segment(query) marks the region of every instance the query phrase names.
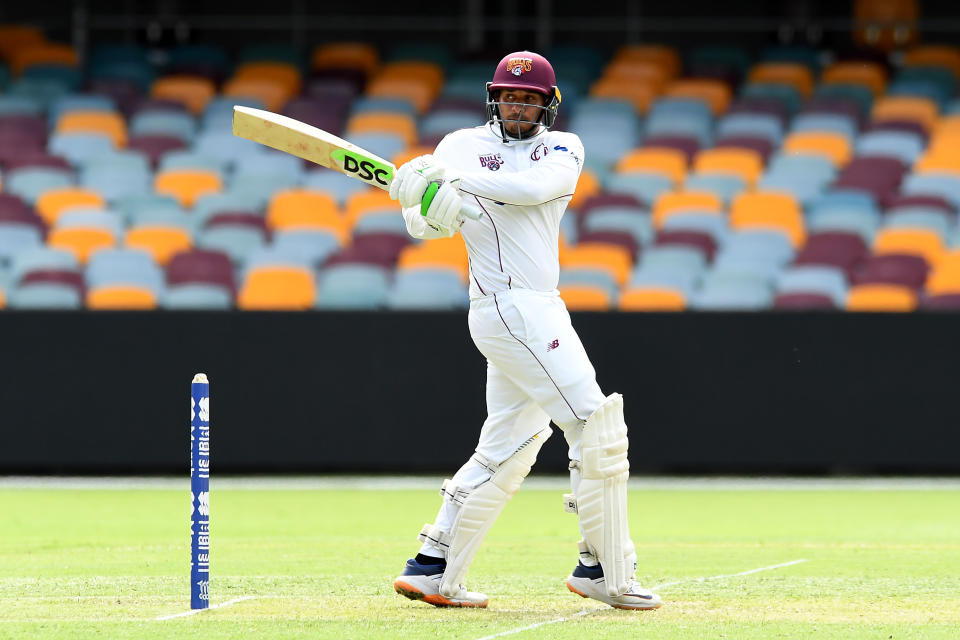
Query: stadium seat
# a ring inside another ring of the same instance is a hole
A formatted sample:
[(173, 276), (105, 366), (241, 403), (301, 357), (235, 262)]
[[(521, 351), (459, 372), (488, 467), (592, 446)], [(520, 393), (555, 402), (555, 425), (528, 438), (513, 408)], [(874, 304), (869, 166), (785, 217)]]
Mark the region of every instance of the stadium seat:
[(913, 311), (918, 306), (918, 299), (916, 293), (908, 287), (888, 284), (865, 284), (852, 286), (847, 297), (845, 307), (847, 311), (864, 312), (900, 312)]
[(660, 228), (670, 216), (678, 214), (695, 212), (700, 214), (707, 213), (715, 213), (719, 217), (722, 213), (723, 203), (715, 194), (707, 192), (668, 192), (660, 195), (655, 202), (653, 209), (653, 223), (655, 228)]
[(572, 311), (607, 311), (611, 309), (614, 302), (609, 291), (603, 288), (584, 284), (559, 285), (558, 290), (568, 309)]
[(390, 276), (387, 270), (376, 265), (355, 263), (334, 265), (323, 270), (319, 276), (316, 309), (344, 309), (357, 310), (378, 309), (385, 306), (390, 285)]
[(91, 288), (86, 292), (85, 305), (88, 309), (99, 310), (150, 310), (157, 308), (157, 297), (152, 291), (144, 287), (129, 285), (105, 285)]
[(663, 175), (670, 179), (674, 185), (683, 182), (687, 169), (685, 155), (675, 150), (657, 149), (646, 149), (642, 148), (633, 151), (622, 158), (617, 164), (616, 169), (617, 173), (630, 173), (637, 172)]
[(668, 288), (633, 286), (624, 290), (619, 297), (617, 308), (621, 311), (682, 311), (686, 309), (687, 303), (685, 294), (681, 291)]
[(252, 269), (248, 272), (237, 297), (237, 307), (244, 310), (305, 310), (313, 307), (315, 300), (315, 281), (313, 273), (310, 269), (293, 267), (264, 267)]
[(693, 171), (702, 174), (733, 175), (742, 179), (748, 187), (753, 185), (763, 171), (763, 158), (756, 152), (744, 149), (715, 148), (698, 152), (693, 164)]
[(796, 200), (788, 195), (782, 193), (758, 191), (751, 193), (745, 193), (735, 198), (731, 206), (730, 217), (731, 227), (745, 229), (751, 228), (760, 229), (772, 229), (781, 231), (787, 235), (795, 247), (801, 246), (805, 238), (805, 230), (802, 212)]
[(206, 170), (168, 170), (159, 172), (155, 176), (154, 189), (159, 194), (172, 195), (184, 208), (191, 208), (201, 195), (222, 191), (222, 182), (220, 177), (217, 173)]

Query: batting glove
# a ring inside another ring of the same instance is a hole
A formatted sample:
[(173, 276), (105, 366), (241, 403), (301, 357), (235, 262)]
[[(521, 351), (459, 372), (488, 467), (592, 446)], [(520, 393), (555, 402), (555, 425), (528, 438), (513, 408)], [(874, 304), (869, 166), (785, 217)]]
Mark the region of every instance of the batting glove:
[(396, 172), (390, 187), (390, 198), (400, 201), (402, 208), (409, 208), (419, 205), (422, 201), (431, 182), (442, 180), (444, 175), (444, 167), (429, 154), (414, 158), (400, 167)]

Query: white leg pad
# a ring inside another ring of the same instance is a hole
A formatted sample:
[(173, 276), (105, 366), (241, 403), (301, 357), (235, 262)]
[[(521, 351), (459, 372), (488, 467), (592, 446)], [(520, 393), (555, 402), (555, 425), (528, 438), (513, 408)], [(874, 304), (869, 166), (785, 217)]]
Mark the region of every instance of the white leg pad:
[(456, 594), (479, 547), (505, 505), (516, 492), (533, 465), (540, 449), (553, 432), (547, 427), (528, 439), (505, 461), (495, 467), (489, 480), (481, 484), (466, 495), (450, 496), (449, 489), (445, 492), (450, 500), (455, 500), (461, 503), (450, 533), (446, 535), (434, 531), (430, 537), (437, 539), (446, 550), (446, 566), (440, 586), (440, 593), (447, 597), (452, 597)]
[(614, 597), (626, 592), (635, 571), (636, 556), (629, 532), (627, 513), (627, 481), (629, 472), (627, 428), (623, 416), (623, 397), (615, 392), (586, 421), (583, 429), (582, 454), (579, 484), (576, 488), (576, 507), (585, 541), (602, 566), (608, 594)]

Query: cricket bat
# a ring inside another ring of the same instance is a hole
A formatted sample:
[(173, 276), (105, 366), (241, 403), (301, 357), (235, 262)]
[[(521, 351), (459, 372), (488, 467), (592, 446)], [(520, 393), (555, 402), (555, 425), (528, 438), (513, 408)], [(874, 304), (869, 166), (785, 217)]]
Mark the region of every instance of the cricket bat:
[[(392, 163), (374, 154), (328, 132), (291, 118), (267, 111), (236, 105), (234, 109), (232, 134), (296, 156), (362, 181), (373, 187), (389, 190), (396, 168)], [(481, 218), (481, 212), (464, 204), (461, 212), (464, 216), (477, 220)]]

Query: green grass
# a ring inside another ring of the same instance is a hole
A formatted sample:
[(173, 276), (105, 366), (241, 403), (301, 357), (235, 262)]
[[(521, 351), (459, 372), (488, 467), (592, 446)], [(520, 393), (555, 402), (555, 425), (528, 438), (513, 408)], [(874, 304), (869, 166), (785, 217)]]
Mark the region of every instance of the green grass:
[[(960, 638), (960, 490), (632, 490), (631, 527), (640, 560), (638, 576), (645, 585), (672, 583), (659, 590), (666, 604), (658, 612), (616, 611), (568, 592), (562, 582), (576, 562), (576, 519), (562, 512), (560, 491), (524, 488), (507, 507), (475, 561), (467, 583), (492, 597), (488, 610), (441, 610), (395, 595), (390, 583), (417, 546), (416, 535), (423, 523), (431, 520), (440, 501), (435, 490), (283, 490), (219, 489), (214, 480), (212, 498), (212, 603), (253, 595), (252, 599), (182, 618), (156, 621), (156, 617), (188, 611), (188, 498), (181, 489), (0, 489), (0, 639), (13, 638), (179, 638), (477, 638), (547, 622), (508, 638), (877, 638)], [(741, 576), (717, 577), (801, 559), (806, 562)]]

